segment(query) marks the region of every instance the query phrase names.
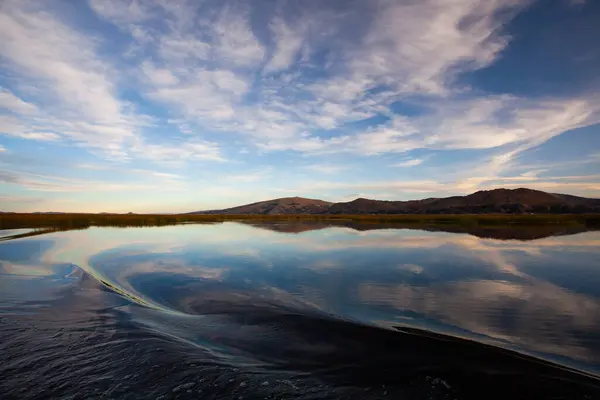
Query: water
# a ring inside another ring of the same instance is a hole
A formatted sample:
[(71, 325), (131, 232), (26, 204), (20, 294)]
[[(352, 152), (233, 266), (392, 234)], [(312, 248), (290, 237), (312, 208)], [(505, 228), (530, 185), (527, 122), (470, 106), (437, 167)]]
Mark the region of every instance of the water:
[(0, 394), (3, 399), (89, 398), (116, 399), (161, 398), (254, 399), (361, 399), (600, 398), (600, 232), (571, 232), (562, 228), (540, 228), (457, 233), (389, 228), (393, 225), (261, 224), (227, 223), (140, 228), (94, 228), (26, 236), (40, 232), (2, 231), (0, 245)]

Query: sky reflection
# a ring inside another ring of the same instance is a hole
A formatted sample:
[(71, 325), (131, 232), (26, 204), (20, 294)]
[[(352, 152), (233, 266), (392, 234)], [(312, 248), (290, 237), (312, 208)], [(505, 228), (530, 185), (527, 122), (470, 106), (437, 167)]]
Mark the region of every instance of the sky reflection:
[[(65, 277), (64, 265), (76, 265), (118, 292), (143, 305), (181, 315), (200, 315), (214, 310), (216, 304), (232, 309), (249, 302), (263, 301), (288, 307), (302, 307), (369, 324), (388, 327), (413, 326), (470, 338), (543, 357), (598, 373), (600, 356), (600, 231), (526, 241), (487, 239), (464, 234), (398, 229), (358, 231), (343, 226), (296, 233), (287, 233), (235, 223), (150, 228), (92, 228), (82, 231), (68, 231), (0, 243), (0, 282), (7, 276), (55, 277), (58, 271)], [(27, 249), (39, 248), (35, 263)], [(20, 285), (17, 290), (28, 290)]]

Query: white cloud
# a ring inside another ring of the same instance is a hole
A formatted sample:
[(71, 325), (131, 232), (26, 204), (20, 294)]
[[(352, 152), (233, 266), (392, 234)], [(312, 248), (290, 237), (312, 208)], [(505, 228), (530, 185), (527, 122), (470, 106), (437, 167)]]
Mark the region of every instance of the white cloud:
[[(112, 79), (116, 74), (112, 66), (101, 60), (95, 53), (98, 42), (85, 36), (66, 25), (55, 16), (27, 2), (10, 1), (0, 10), (0, 51), (14, 71), (33, 84), (44, 97), (44, 113), (21, 120), (30, 138), (46, 140), (54, 138), (57, 131), (85, 145), (101, 149), (107, 148), (108, 152), (119, 153), (126, 140), (135, 136), (136, 117), (125, 113), (126, 104), (117, 97), (115, 83)], [(12, 110), (23, 114), (32, 114), (35, 109), (19, 103), (18, 109)], [(42, 134), (30, 131), (51, 132)]]
[(18, 114), (29, 114), (36, 113), (37, 107), (33, 104), (24, 101), (18, 97), (8, 90), (0, 88), (0, 107)]
[(245, 5), (238, 5), (234, 6), (226, 5), (222, 9), (218, 20), (214, 21), (213, 30), (215, 45), (213, 50), (220, 61), (232, 63), (241, 66), (252, 66), (262, 61), (264, 54), (264, 49), (254, 34), (249, 24), (248, 10), (244, 10)]
[(273, 35), (273, 39), (275, 43), (275, 47), (272, 55), (263, 70), (264, 73), (272, 73), (288, 69), (295, 61), (302, 47), (304, 39), (304, 33), (302, 29), (295, 29), (291, 27), (281, 18), (277, 16), (271, 23), (269, 27)]
[(81, 163), (74, 166), (79, 169), (83, 169), (95, 171), (114, 171), (123, 174), (138, 174), (143, 176), (175, 181), (180, 181), (184, 179), (183, 175), (139, 168), (132, 168), (127, 164), (93, 164)]
[(140, 180), (119, 182), (103, 180), (93, 180), (78, 178), (67, 178), (59, 176), (53, 176), (13, 170), (0, 171), (0, 182), (4, 183), (15, 184), (32, 191), (65, 193), (76, 192), (90, 193), (99, 192), (127, 192), (160, 190), (164, 191), (169, 190), (180, 190), (183, 184), (177, 180), (171, 179), (161, 179), (157, 182), (155, 174), (149, 175), (150, 180), (145, 182)]
[[(407, 200), (420, 199), (433, 196), (438, 197), (469, 194), (478, 190), (488, 190), (500, 187), (511, 188), (527, 187), (533, 189), (557, 193), (567, 193), (590, 197), (600, 197), (600, 175), (592, 174), (593, 175), (569, 176), (547, 176), (543, 177), (531, 176), (518, 176), (500, 177), (492, 175), (473, 178), (450, 177), (431, 179), (409, 180), (405, 179), (393, 180), (358, 180), (350, 182), (344, 181), (314, 180), (294, 182), (294, 190), (300, 193), (336, 193), (333, 197), (338, 201), (347, 201), (359, 197), (393, 200)], [(352, 195), (346, 195), (349, 191)]]
[(343, 171), (348, 169), (348, 166), (329, 164), (313, 164), (305, 167), (307, 169), (318, 173), (327, 174), (336, 174)]
[[(250, 21), (251, 11), (246, 5), (237, 8), (227, 4), (199, 12), (195, 4), (172, 5), (128, 2), (115, 8), (132, 15), (125, 17), (99, 10), (100, 14), (121, 26), (141, 21), (160, 8), (169, 28), (158, 36), (160, 40), (142, 45), (155, 45), (160, 58), (141, 62), (141, 69), (152, 85), (145, 91), (149, 97), (176, 111), (196, 129), (185, 129), (193, 134), (203, 128), (246, 135), (247, 139), (263, 151), (294, 151), (313, 154), (350, 153), (369, 155), (400, 153), (419, 148), (442, 149), (486, 149), (510, 145), (519, 145), (513, 156), (573, 127), (586, 125), (595, 106), (583, 100), (543, 100), (540, 105), (512, 96), (485, 96), (472, 92), (471, 96), (455, 97), (464, 90), (454, 86), (454, 77), (463, 72), (487, 66), (495, 60), (509, 41), (501, 32), (503, 25), (528, 2), (459, 0), (448, 3), (428, 0), (416, 3), (380, 1), (360, 9), (361, 15), (328, 13), (327, 6), (317, 9), (307, 6), (292, 19), (279, 12), (263, 27), (270, 34), (272, 46), (268, 48), (258, 40)], [(398, 117), (388, 108), (392, 102), (414, 94), (430, 94), (433, 110), (419, 117)], [(390, 123), (358, 131), (345, 130), (344, 125), (378, 115), (391, 117)], [(325, 76), (310, 72), (312, 52), (316, 49), (328, 50), (332, 58), (325, 63)], [(530, 120), (548, 119), (549, 124), (531, 124)], [(356, 26), (357, 20), (370, 21), (366, 28)], [(318, 131), (340, 129), (332, 135), (323, 135)], [(287, 71), (293, 67), (297, 70), (272, 77), (272, 73)], [(256, 80), (256, 74), (261, 68), (265, 76)]]
[(163, 59), (167, 60), (178, 61), (183, 63), (188, 62), (193, 62), (196, 60), (208, 60), (211, 49), (209, 44), (197, 39), (193, 36), (186, 34), (171, 34), (160, 39), (159, 53)]
[(222, 177), (228, 182), (241, 183), (251, 183), (258, 182), (266, 178), (271, 174), (272, 170), (269, 168), (265, 168), (254, 171), (251, 171), (243, 173), (238, 173), (228, 174)]
[(153, 15), (150, 9), (150, 2), (142, 0), (88, 0), (90, 7), (99, 15), (111, 21), (117, 21), (123, 24), (138, 23), (148, 19)]
[(169, 180), (182, 180), (184, 177), (180, 175), (171, 173), (167, 173), (158, 171), (139, 169), (133, 169), (132, 172), (141, 174), (149, 176), (156, 178), (159, 178)]
[(58, 21), (53, 15), (43, 12), (31, 12), (18, 6), (19, 2), (12, 1), (0, 12), (0, 48), (4, 57), (11, 61), (14, 66), (30, 74), (35, 78), (44, 80), (59, 97), (62, 101), (83, 114), (98, 121), (119, 121), (121, 117), (121, 104), (113, 94), (114, 89), (107, 75), (107, 67), (94, 56), (93, 49), (96, 44)]
[(159, 86), (169, 86), (177, 84), (179, 81), (177, 77), (170, 71), (166, 69), (154, 67), (149, 61), (144, 61), (142, 64), (142, 69), (144, 73), (150, 80), (154, 85)]
[(158, 144), (138, 142), (132, 146), (131, 151), (139, 158), (152, 160), (159, 163), (170, 164), (180, 164), (187, 160), (205, 160), (221, 162), (225, 160), (221, 154), (219, 145), (215, 143), (206, 141), (194, 140), (196, 141), (182, 143), (180, 146), (164, 143)]
[(446, 85), (453, 74), (465, 69), (474, 69), (489, 65), (507, 44), (507, 39), (499, 34), (499, 29), (513, 10), (526, 6), (527, 2), (494, 0), (483, 3), (477, 0), (460, 0), (449, 2), (441, 2), (433, 0), (415, 2), (378, 2), (378, 11), (370, 30), (363, 39), (362, 44), (353, 54), (352, 67), (356, 74), (373, 78), (379, 82), (391, 79), (395, 80), (401, 91), (436, 93), (444, 93), (447, 89)]
[[(194, 72), (193, 76), (176, 85), (173, 79), (167, 87), (159, 85), (153, 89), (149, 90), (150, 97), (164, 103), (177, 107), (187, 118), (198, 119), (208, 126), (218, 128), (222, 121), (228, 121), (233, 118), (241, 98), (246, 92), (249, 86), (246, 81), (230, 71), (222, 70), (207, 70), (201, 69)], [(155, 76), (154, 83), (158, 83)]]
[[(208, 163), (225, 161), (225, 149), (244, 150), (244, 159), (288, 151), (311, 156), (312, 167), (303, 159), (290, 167), (329, 175), (343, 171), (341, 161), (368, 155), (375, 164), (380, 155), (398, 156), (395, 167), (408, 168), (422, 164), (425, 158), (407, 158), (408, 151), (424, 149), (446, 152), (469, 150), (470, 160), (459, 160), (434, 178), (413, 182), (330, 183), (315, 185), (315, 191), (333, 189), (388, 196), (402, 193), (465, 192), (497, 184), (544, 185), (553, 181), (532, 172), (540, 169), (534, 165), (519, 167), (522, 154), (569, 130), (600, 122), (600, 101), (595, 97), (529, 98), (513, 95), (487, 94), (459, 83), (460, 75), (493, 64), (511, 41), (503, 27), (530, 1), (426, 0), (415, 2), (377, 0), (356, 2), (342, 12), (329, 2), (302, 5), (301, 11), (286, 3), (268, 12), (258, 3), (214, 2), (174, 2), (162, 0), (89, 0), (89, 5), (99, 17), (114, 24), (121, 38), (131, 36), (114, 46), (113, 39), (93, 24), (82, 28), (76, 14), (64, 14), (51, 3), (8, 0), (0, 10), (0, 50), (9, 75), (15, 78), (10, 90), (0, 90), (0, 129), (4, 135), (34, 140), (58, 141), (89, 150), (94, 156), (175, 166), (202, 161)], [(595, 190), (590, 177), (570, 183), (558, 179), (556, 190)], [(239, 175), (241, 181), (259, 180), (253, 169)], [(154, 117), (141, 115), (139, 109), (156, 112)], [(418, 113), (403, 105), (417, 105)]]
[(409, 159), (407, 160), (392, 164), (391, 166), (396, 167), (412, 167), (417, 166), (423, 163), (425, 161), (422, 159)]
[(60, 139), (60, 136), (54, 133), (50, 132), (30, 132), (28, 133), (24, 133), (19, 137), (26, 139), (38, 140), (45, 141), (55, 141)]
[(12, 116), (4, 116), (0, 115), (0, 133), (6, 135), (23, 139), (50, 141), (55, 141), (60, 139), (60, 136), (52, 132), (40, 132), (27, 125), (20, 119)]

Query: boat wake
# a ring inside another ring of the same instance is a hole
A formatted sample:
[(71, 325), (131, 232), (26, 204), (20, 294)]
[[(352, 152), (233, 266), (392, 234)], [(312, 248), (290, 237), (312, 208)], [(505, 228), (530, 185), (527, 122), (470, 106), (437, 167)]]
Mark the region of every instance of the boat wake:
[[(225, 285), (212, 279), (189, 285), (190, 278), (171, 273), (161, 288), (161, 274), (109, 275), (96, 271), (89, 265), (79, 268), (72, 265), (53, 266), (54, 272), (38, 282), (38, 292), (47, 297), (11, 302), (0, 315), (0, 390), (5, 398), (147, 398), (195, 398), (218, 399), (260, 398), (311, 399), (371, 399), (386, 398), (415, 399), (600, 398), (600, 381), (594, 376), (517, 352), (462, 338), (408, 326), (382, 327), (334, 314), (275, 289), (252, 290), (242, 285)], [(3, 279), (7, 285), (18, 284), (20, 276)], [(44, 291), (44, 284), (57, 290)], [(173, 279), (187, 283), (179, 286)]]

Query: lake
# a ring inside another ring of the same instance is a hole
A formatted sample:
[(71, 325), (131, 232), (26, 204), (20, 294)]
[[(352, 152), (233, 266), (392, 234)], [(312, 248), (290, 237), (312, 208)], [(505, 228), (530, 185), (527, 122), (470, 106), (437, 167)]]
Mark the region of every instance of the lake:
[(114, 399), (160, 398), (253, 399), (359, 399), (600, 398), (600, 231), (572, 232), (567, 229), (521, 228), (493, 233), (477, 231), (445, 232), (443, 227), (426, 230), (394, 228), (394, 224), (252, 223), (229, 222), (138, 228), (93, 228), (31, 235), (31, 230), (0, 231), (0, 393), (3, 399), (91, 398)]

